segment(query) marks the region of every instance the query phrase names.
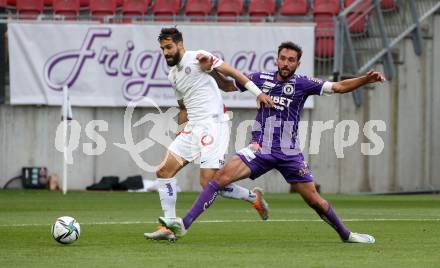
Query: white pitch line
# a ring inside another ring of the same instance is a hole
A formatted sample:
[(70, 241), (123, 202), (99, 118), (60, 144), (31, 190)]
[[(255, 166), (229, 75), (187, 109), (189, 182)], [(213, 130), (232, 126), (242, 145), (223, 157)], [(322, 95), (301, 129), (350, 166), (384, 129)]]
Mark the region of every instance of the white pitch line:
[[(405, 221), (412, 222), (435, 222), (440, 221), (440, 218), (414, 219), (403, 218), (399, 219), (376, 218), (370, 219), (358, 219), (343, 219), (344, 222), (401, 222)], [(122, 225), (145, 224), (156, 224), (159, 222), (153, 221), (123, 221), (119, 222), (113, 221), (107, 221), (103, 222), (91, 222), (79, 223), (82, 225)], [(196, 221), (196, 223), (204, 223), (202, 224), (211, 223), (250, 223), (265, 222), (261, 220), (203, 220), (201, 221)], [(267, 220), (267, 222), (322, 222), (322, 219), (270, 219), (272, 220)], [(0, 224), (0, 227), (21, 227), (44, 226), (50, 226), (50, 224)]]

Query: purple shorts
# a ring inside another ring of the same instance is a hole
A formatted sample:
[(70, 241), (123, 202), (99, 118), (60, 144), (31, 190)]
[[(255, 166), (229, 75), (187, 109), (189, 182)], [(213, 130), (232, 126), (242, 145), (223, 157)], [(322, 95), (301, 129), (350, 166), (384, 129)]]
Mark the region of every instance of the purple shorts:
[(295, 155), (288, 156), (281, 153), (276, 153), (272, 152), (271, 154), (258, 152), (253, 152), (248, 148), (244, 148), (235, 154), (250, 168), (251, 172), (250, 179), (254, 180), (255, 179), (272, 169), (277, 169), (288, 183), (302, 183), (313, 182), (313, 177), (310, 169), (308, 165), (304, 160), (304, 157), (302, 153)]

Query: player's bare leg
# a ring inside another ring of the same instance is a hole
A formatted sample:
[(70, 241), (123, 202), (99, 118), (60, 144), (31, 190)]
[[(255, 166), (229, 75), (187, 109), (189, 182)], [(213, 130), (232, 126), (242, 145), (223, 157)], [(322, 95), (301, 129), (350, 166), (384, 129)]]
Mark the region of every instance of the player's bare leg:
[(185, 235), (186, 231), (197, 217), (212, 205), (218, 195), (218, 193), (222, 188), (231, 183), (250, 176), (251, 170), (239, 157), (235, 156), (226, 164), (226, 166), (217, 172), (214, 177), (203, 190), (196, 201), (183, 219), (179, 218), (173, 220), (169, 220), (163, 217), (159, 218), (159, 222), (164, 226), (174, 231), (178, 237)]
[[(158, 190), (160, 198), (161, 205), (164, 212), (164, 218), (176, 218), (176, 202), (177, 194), (175, 174), (189, 162), (167, 150), (163, 163), (156, 172), (158, 186)], [(162, 226), (158, 226), (160, 227), (154, 232), (150, 233), (144, 233), (144, 235), (147, 239), (160, 240), (166, 240), (175, 241), (176, 237), (172, 231)]]
[(299, 193), (307, 204), (316, 211), (321, 218), (333, 228), (336, 230), (340, 237), (344, 242), (363, 243), (374, 243), (375, 241), (374, 237), (366, 234), (359, 234), (351, 232), (346, 228), (333, 209), (330, 203), (321, 197), (317, 191), (314, 182), (309, 182), (307, 183), (295, 183), (294, 186), (295, 190)]

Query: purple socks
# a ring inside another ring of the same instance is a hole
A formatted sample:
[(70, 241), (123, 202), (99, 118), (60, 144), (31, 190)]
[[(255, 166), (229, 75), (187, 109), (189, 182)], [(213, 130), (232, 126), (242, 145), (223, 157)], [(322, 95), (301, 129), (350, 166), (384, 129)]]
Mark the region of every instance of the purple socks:
[(212, 180), (199, 195), (198, 199), (196, 201), (183, 219), (183, 223), (184, 223), (186, 229), (188, 229), (191, 225), (203, 211), (210, 207), (211, 205), (215, 200), (218, 195), (218, 191), (222, 188), (213, 180)]
[(335, 229), (341, 238), (341, 239), (345, 241), (349, 238), (350, 232), (344, 225), (338, 217), (329, 202), (329, 207), (328, 212), (324, 213), (315, 208), (315, 210), (322, 219), (334, 229)]

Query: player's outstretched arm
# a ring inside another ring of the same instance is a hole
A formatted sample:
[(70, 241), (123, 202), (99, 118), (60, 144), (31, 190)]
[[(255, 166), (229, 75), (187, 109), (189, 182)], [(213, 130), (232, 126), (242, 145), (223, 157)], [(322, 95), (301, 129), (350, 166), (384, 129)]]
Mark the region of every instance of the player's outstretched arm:
[(350, 92), (360, 87), (370, 83), (381, 82), (385, 81), (383, 74), (374, 70), (370, 70), (363, 76), (355, 78), (343, 80), (338, 82), (333, 83), (333, 84), (332, 88), (335, 93), (345, 93)]
[(219, 73), (214, 69), (209, 73), (215, 80), (220, 89), (225, 92), (232, 92), (237, 91), (237, 88), (235, 82), (232, 80), (227, 78), (223, 75)]
[(214, 69), (218, 71), (218, 72), (226, 76), (232, 77), (236, 81), (245, 87), (246, 89), (257, 97), (257, 106), (259, 109), (261, 105), (268, 107), (273, 107), (273, 102), (271, 98), (265, 94), (247, 77), (239, 71), (228, 64), (224, 63), (223, 63), (219, 66)]

